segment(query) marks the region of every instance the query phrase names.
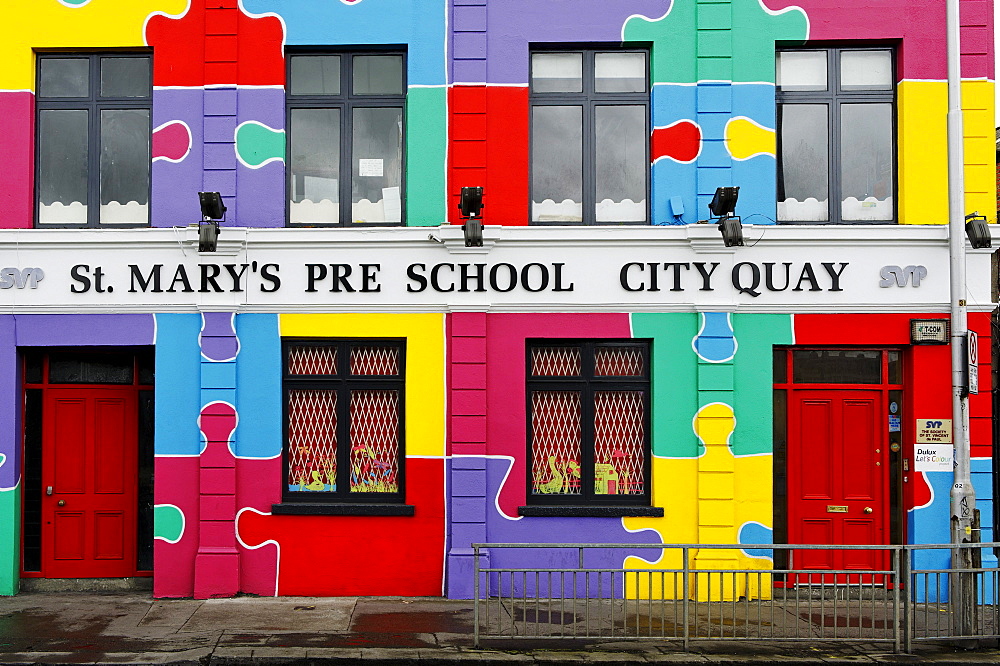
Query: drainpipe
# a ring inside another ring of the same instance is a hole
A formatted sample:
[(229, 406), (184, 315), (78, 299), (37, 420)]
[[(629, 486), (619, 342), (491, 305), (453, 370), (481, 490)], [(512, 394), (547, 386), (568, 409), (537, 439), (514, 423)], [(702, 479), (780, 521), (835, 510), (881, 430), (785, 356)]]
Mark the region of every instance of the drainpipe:
[[(966, 270), (963, 126), (961, 89), (959, 0), (946, 0), (947, 26), (948, 109), (947, 120), (948, 154), (949, 241), (950, 259), (952, 407), (955, 460), (953, 484), (950, 494), (950, 524), (952, 545), (973, 542), (973, 520), (975, 505), (975, 494), (971, 481), (968, 400), (965, 387), (967, 323), (966, 289), (967, 283)], [(952, 577), (949, 593), (959, 635), (969, 636), (974, 627), (975, 586), (973, 573), (959, 574)], [(972, 569), (973, 549), (956, 549), (952, 550), (952, 569)]]

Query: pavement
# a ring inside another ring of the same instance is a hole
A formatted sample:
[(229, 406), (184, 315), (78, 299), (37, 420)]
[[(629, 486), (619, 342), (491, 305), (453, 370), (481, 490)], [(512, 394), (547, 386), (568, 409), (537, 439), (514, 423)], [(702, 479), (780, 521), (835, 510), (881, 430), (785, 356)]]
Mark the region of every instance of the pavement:
[(993, 647), (956, 646), (943, 643), (920, 643), (916, 655), (893, 654), (891, 644), (875, 643), (707, 641), (692, 643), (687, 652), (678, 641), (660, 640), (625, 641), (605, 638), (558, 641), (523, 639), (484, 641), (478, 649), (473, 646), (473, 606), (471, 601), (424, 598), (361, 597), (357, 598), (251, 597), (204, 600), (151, 599), (148, 592), (31, 592), (12, 597), (0, 597), (0, 664), (156, 664), (243, 665), (267, 663), (294, 664), (386, 664), (392, 666), (435, 666), (460, 662), (491, 665), (526, 664), (609, 663), (622, 664), (671, 663), (675, 664), (866, 663), (1000, 664), (1000, 650)]

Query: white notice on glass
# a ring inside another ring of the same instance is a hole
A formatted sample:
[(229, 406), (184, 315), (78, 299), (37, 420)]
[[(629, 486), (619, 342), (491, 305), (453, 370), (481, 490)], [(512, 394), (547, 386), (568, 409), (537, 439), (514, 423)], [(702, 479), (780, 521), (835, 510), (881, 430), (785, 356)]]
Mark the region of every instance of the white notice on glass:
[(954, 449), (952, 444), (923, 444), (917, 443), (914, 448), (914, 470), (920, 472), (943, 471), (952, 471), (954, 464)]
[(366, 177), (383, 177), (383, 159), (359, 159), (359, 176)]

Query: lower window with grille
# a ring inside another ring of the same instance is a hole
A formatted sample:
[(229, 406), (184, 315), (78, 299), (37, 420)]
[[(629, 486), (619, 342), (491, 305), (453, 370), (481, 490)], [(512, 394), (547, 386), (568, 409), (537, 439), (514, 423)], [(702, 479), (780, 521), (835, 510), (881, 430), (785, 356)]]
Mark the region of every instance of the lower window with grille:
[[(527, 343), (528, 485), (528, 504), (535, 506), (589, 507), (650, 505), (650, 343), (646, 340), (571, 341), (537, 340)], [(521, 512), (530, 515), (531, 505)]]
[(324, 339), (320, 340), (286, 339), (283, 343), (285, 430), (283, 501), (293, 506), (297, 503), (402, 503), (404, 498), (404, 445), (403, 428), (405, 341), (380, 339), (344, 340)]

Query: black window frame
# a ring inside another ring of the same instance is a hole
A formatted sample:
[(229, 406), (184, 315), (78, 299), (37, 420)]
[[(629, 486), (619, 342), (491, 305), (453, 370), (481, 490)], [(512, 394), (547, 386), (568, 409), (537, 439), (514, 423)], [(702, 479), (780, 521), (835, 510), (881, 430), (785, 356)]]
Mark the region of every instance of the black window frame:
[[(285, 226), (290, 228), (329, 227), (337, 228), (384, 227), (406, 226), (407, 113), (406, 108), (408, 85), (407, 50), (405, 45), (388, 45), (380, 47), (364, 47), (333, 49), (288, 49), (286, 53), (285, 119), (286, 129)], [(400, 110), (402, 121), (400, 182), (400, 222), (354, 222), (352, 218), (353, 142), (353, 110), (357, 108), (396, 108)], [(291, 219), (292, 143), (292, 111), (299, 109), (335, 109), (340, 110), (340, 149), (338, 194), (339, 198), (339, 222), (331, 223), (301, 222), (293, 223)], [(354, 94), (353, 89), (352, 62), (356, 56), (400, 56), (402, 60), (401, 94)], [(340, 94), (292, 94), (292, 65), (294, 58), (304, 56), (340, 56)]]
[[(651, 166), (650, 161), (651, 111), (651, 83), (650, 78), (651, 48), (641, 45), (591, 45), (554, 45), (532, 46), (529, 55), (528, 89), (529, 101), (529, 125), (528, 224), (542, 226), (583, 226), (651, 225)], [(583, 115), (582, 170), (582, 221), (533, 221), (532, 216), (534, 169), (534, 108), (542, 106), (581, 106)], [(636, 221), (596, 221), (596, 106), (627, 106), (643, 106), (645, 110), (645, 133), (643, 171), (645, 182), (645, 219)], [(642, 53), (645, 57), (645, 91), (641, 93), (596, 92), (595, 57), (599, 53)], [(580, 53), (583, 60), (583, 83), (581, 92), (536, 92), (533, 87), (533, 56), (537, 54), (558, 54), (562, 53)]]
[[(651, 507), (652, 497), (652, 339), (628, 339), (585, 340), (577, 339), (530, 339), (526, 341), (525, 359), (526, 397), (526, 497), (529, 511), (523, 511), (521, 515), (529, 515), (532, 507), (586, 507), (590, 508), (611, 507)], [(598, 494), (594, 492), (594, 394), (598, 391), (640, 391), (643, 397), (643, 465), (644, 485), (643, 494)], [(533, 462), (532, 397), (533, 391), (579, 391), (581, 395), (581, 491), (580, 495), (532, 494), (533, 480), (532, 476)], [(581, 375), (577, 377), (555, 376), (532, 376), (532, 350), (553, 347), (579, 347), (581, 354)], [(610, 347), (642, 347), (644, 373), (640, 376), (594, 376), (596, 349)]]
[[(778, 224), (821, 225), (839, 224), (854, 225), (879, 225), (898, 224), (899, 204), (898, 200), (899, 178), (898, 157), (897, 56), (894, 46), (883, 44), (860, 45), (847, 46), (797, 46), (779, 47), (776, 52), (822, 52), (827, 54), (827, 89), (823, 91), (782, 91), (776, 84), (776, 182), (777, 200), (782, 202), (782, 157), (781, 130), (782, 106), (792, 104), (826, 105), (828, 109), (827, 121), (828, 161), (828, 219), (824, 221), (790, 221), (776, 220)], [(892, 185), (893, 213), (891, 220), (843, 220), (841, 206), (842, 197), (841, 168), (841, 107), (845, 104), (891, 104), (891, 134), (893, 181)], [(841, 53), (851, 51), (884, 51), (890, 53), (892, 77), (890, 90), (841, 90)]]
[[(152, 91), (153, 55), (151, 51), (118, 51), (110, 50), (97, 52), (40, 52), (36, 54), (34, 158), (33, 219), (35, 228), (140, 228), (150, 226), (152, 191)], [(87, 220), (85, 224), (58, 223), (39, 223), (41, 201), (39, 164), (41, 113), (47, 110), (84, 110), (88, 112), (87, 187)], [(100, 223), (101, 187), (101, 172), (100, 168), (101, 150), (101, 110), (146, 109), (149, 113), (149, 126), (147, 134), (149, 161), (147, 176), (147, 217), (144, 222), (126, 223)], [(149, 60), (149, 91), (147, 97), (122, 97), (104, 96), (100, 94), (101, 74), (101, 58), (132, 58)], [(63, 59), (88, 60), (89, 95), (85, 97), (47, 97), (42, 95), (41, 74), (43, 60), (58, 60)]]
[[(406, 340), (399, 338), (282, 338), (282, 345), (282, 474), (281, 481), (282, 501), (286, 505), (308, 505), (349, 504), (355, 505), (403, 504), (406, 490), (405, 477), (405, 420)], [(397, 390), (399, 395), (398, 410), (398, 443), (397, 462), (399, 491), (392, 493), (360, 492), (351, 493), (349, 478), (342, 478), (341, 474), (349, 474), (351, 445), (350, 441), (349, 394), (351, 390)], [(289, 392), (297, 389), (338, 390), (337, 411), (337, 491), (289, 491)], [(349, 375), (350, 350), (352, 346), (392, 346), (399, 350), (399, 375)], [(292, 347), (337, 347), (338, 368), (337, 375), (293, 375), (289, 373), (289, 352)], [(295, 513), (292, 509), (279, 512)]]

